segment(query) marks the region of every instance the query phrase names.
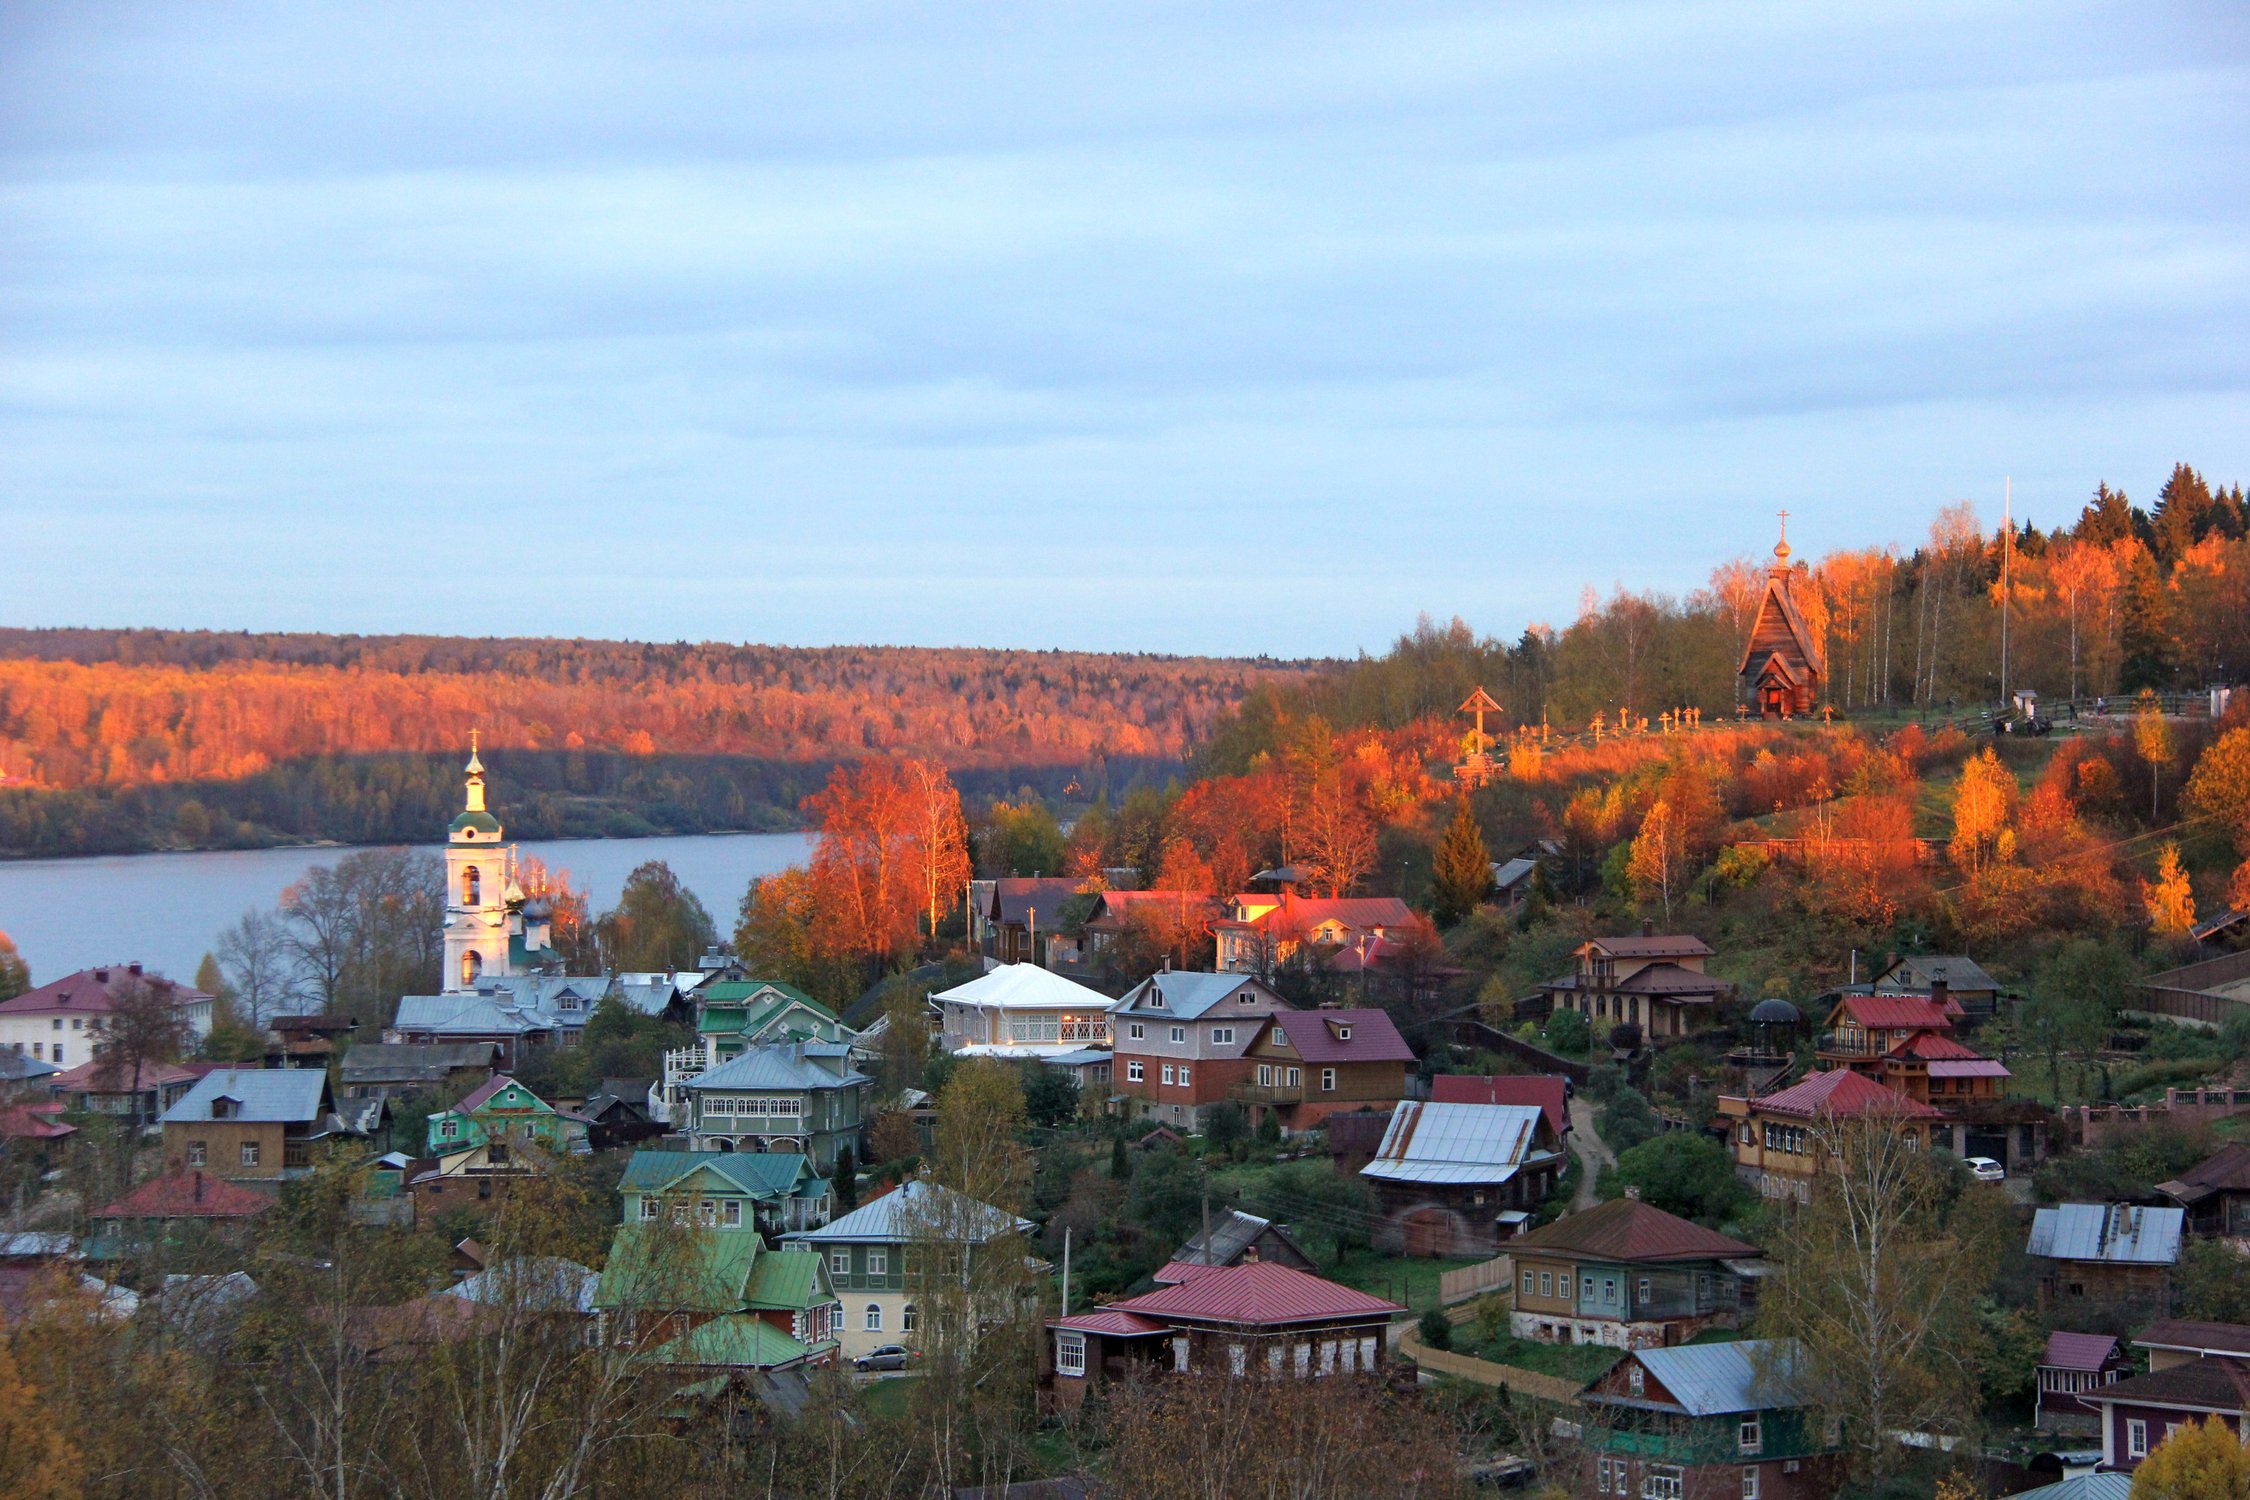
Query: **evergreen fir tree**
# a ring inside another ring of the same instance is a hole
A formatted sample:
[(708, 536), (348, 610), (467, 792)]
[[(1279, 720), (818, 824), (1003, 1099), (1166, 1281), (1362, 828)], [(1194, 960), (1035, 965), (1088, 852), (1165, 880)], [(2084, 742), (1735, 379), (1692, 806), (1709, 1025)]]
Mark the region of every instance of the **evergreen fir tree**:
[(1452, 926), (1468, 916), (1492, 891), (1491, 863), (1482, 835), (1466, 798), (1458, 800), (1455, 817), (1447, 828), (1436, 850), (1433, 869), (1435, 918), (1440, 926)]
[(833, 1187), (837, 1215), (848, 1213), (858, 1206), (857, 1170), (855, 1154), (847, 1143), (837, 1154), (833, 1175)]
[(1129, 1180), (1131, 1174), (1130, 1159), (1126, 1142), (1120, 1135), (1114, 1139), (1111, 1152), (1109, 1174), (1112, 1180), (1121, 1182)]

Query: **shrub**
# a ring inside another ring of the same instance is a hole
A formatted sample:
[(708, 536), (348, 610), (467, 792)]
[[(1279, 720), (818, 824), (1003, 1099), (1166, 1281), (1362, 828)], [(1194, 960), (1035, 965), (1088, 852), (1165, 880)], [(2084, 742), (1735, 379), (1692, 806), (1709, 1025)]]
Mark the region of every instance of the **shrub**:
[(1571, 1054), (1583, 1054), (1591, 1043), (1591, 1028), (1585, 1017), (1575, 1010), (1559, 1010), (1549, 1017), (1542, 1031), (1544, 1042), (1551, 1050)]
[(1603, 1112), (1601, 1134), (1613, 1150), (1622, 1154), (1654, 1138), (1659, 1132), (1659, 1124), (1646, 1096), (1628, 1086), (1620, 1088), (1610, 1100)]
[(1450, 1320), (1442, 1309), (1432, 1308), (1423, 1314), (1418, 1325), (1418, 1336), (1426, 1347), (1439, 1350), (1449, 1350), (1452, 1346), (1453, 1329)]
[(1624, 1073), (1614, 1062), (1602, 1062), (1596, 1064), (1590, 1069), (1586, 1086), (1587, 1092), (1598, 1101), (1608, 1101), (1624, 1083)]

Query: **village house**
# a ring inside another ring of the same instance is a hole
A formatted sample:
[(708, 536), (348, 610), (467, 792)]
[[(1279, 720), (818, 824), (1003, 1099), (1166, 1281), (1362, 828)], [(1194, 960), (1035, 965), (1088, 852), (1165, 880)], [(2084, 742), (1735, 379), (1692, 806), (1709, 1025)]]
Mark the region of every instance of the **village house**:
[(448, 1153), (501, 1142), (519, 1149), (534, 1146), (551, 1155), (588, 1152), (588, 1121), (575, 1112), (558, 1109), (506, 1074), (496, 1074), (450, 1108), (427, 1117), (427, 1145), (432, 1152)]
[(347, 1129), (332, 1108), (326, 1071), (310, 1069), (267, 1070), (227, 1068), (209, 1072), (161, 1116), (167, 1171), (204, 1171), (236, 1183), (277, 1185), (311, 1170), (313, 1150), (319, 1143), (344, 1137)]
[(1114, 1037), (1113, 1088), (1122, 1108), (1132, 1117), (1158, 1120), (1191, 1134), (1202, 1130), (1210, 1109), (1229, 1098), (1230, 1090), (1251, 1080), (1253, 1065), (1246, 1056), (1267, 1017), (1290, 1008), (1281, 996), (1260, 980), (1238, 974), (1168, 970), (1151, 976), (1130, 990), (1111, 1007), (1107, 1018)]
[(1761, 1250), (1641, 1202), (1629, 1189), (1628, 1196), (1562, 1218), (1513, 1239), (1507, 1246), (1518, 1278), (1510, 1324), (1517, 1337), (1547, 1342), (1638, 1349), (1686, 1343), (1707, 1329), (1739, 1327), (1746, 1305), (1745, 1291), (1764, 1273)]
[(1656, 1043), (1694, 1035), (1711, 1027), (1718, 1003), (1733, 993), (1732, 986), (1703, 972), (1713, 950), (1697, 936), (1656, 934), (1647, 922), (1640, 935), (1592, 939), (1575, 950), (1573, 970), (1540, 986), (1552, 1009), (1578, 1011), (1601, 1039), (1617, 1023), (1639, 1026), (1645, 1042)]
[(2134, 1346), (2143, 1353), (2151, 1370), (2161, 1370), (2203, 1359), (2228, 1359), (2250, 1362), (2250, 1325), (2167, 1318), (2152, 1322), (2131, 1339)]
[(1286, 1135), (1311, 1129), (1335, 1113), (1393, 1105), (1405, 1095), (1407, 1070), (1416, 1058), (1387, 1012), (1375, 1008), (1275, 1012), (1258, 1027), (1241, 1063), (1246, 1076), (1228, 1088), (1228, 1097), (1246, 1106), (1254, 1124), (1270, 1111)]
[(178, 984), (136, 963), (82, 969), (0, 1002), (0, 1048), (22, 1053), (65, 1070), (90, 1060), (119, 996), (139, 985), (177, 1012), (192, 1045), (211, 1033), (214, 998), (189, 986)]
[(843, 1043), (794, 1043), (758, 1046), (685, 1082), (684, 1126), (693, 1150), (802, 1153), (824, 1174), (833, 1172), (844, 1150), (860, 1158), (865, 1099), (873, 1081), (850, 1065), (850, 1048)]
[(62, 1101), (51, 1101), (0, 1105), (0, 1159), (30, 1167), (41, 1174), (52, 1170), (60, 1163), (63, 1146), (78, 1128), (60, 1119), (65, 1107)]
[(1253, 1371), (1277, 1379), (1380, 1373), (1386, 1359), (1389, 1321), (1404, 1309), (1394, 1303), (1283, 1265), (1263, 1262), (1206, 1270), (1186, 1281), (1082, 1313), (1049, 1319), (1052, 1403), (1064, 1411), (1078, 1410), (1094, 1382), (1126, 1378), (1131, 1372), (1247, 1375)]
[(269, 1036), (265, 1057), (266, 1066), (273, 1068), (292, 1067), (328, 1067), (336, 1055), (340, 1044), (347, 1046), (358, 1025), (354, 1017), (308, 1013), (272, 1017), (267, 1023)]
[(783, 1235), (785, 1245), (820, 1253), (827, 1263), (829, 1277), (842, 1303), (843, 1320), (838, 1333), (847, 1356), (857, 1356), (885, 1343), (911, 1342), (919, 1324), (909, 1256), (920, 1253), (919, 1245), (939, 1244), (962, 1254), (964, 1265), (995, 1238), (1008, 1232), (1027, 1236), (1034, 1226), (1001, 1210), (922, 1179), (915, 1179), (822, 1227)]
[(1561, 1074), (1483, 1075), (1439, 1074), (1432, 1077), (1430, 1098), (1432, 1103), (1465, 1103), (1501, 1105), (1533, 1105), (1540, 1108), (1559, 1139), (1567, 1136), (1572, 1128), (1568, 1107), (1571, 1091), (1569, 1080)]
[(1097, 905), (1083, 925), (1080, 936), (1081, 959), (1087, 968), (1103, 972), (1109, 968), (1118, 940), (1136, 919), (1166, 932), (1204, 933), (1221, 912), (1220, 903), (1208, 893), (1179, 891), (1132, 891), (1106, 890), (1097, 894)]
[(651, 1118), (668, 1124), (679, 1116), (686, 1083), (758, 1046), (803, 1042), (853, 1044), (861, 1040), (831, 1012), (796, 987), (775, 981), (710, 978), (694, 991), (696, 1040), (692, 1045), (668, 1051), (663, 1060), (663, 1076), (650, 1100)]
[(630, 1222), (617, 1227), (594, 1300), (606, 1337), (635, 1350), (650, 1365), (670, 1370), (721, 1372), (742, 1369), (784, 1369), (832, 1362), (841, 1309), (822, 1257), (787, 1247), (770, 1251), (756, 1232), (725, 1233), (683, 1229), (662, 1223)]
[(427, 1158), (414, 1160), (406, 1169), (405, 1189), (411, 1201), (415, 1223), (434, 1223), (434, 1216), (449, 1210), (487, 1216), (503, 1203), (516, 1186), (542, 1175), (546, 1168), (546, 1152), (525, 1152), (507, 1140), (489, 1140), (472, 1145), (439, 1151)]
[(2049, 1334), (2036, 1372), (2035, 1427), (2046, 1432), (2066, 1428), (2091, 1430), (2100, 1417), (2100, 1410), (2082, 1399), (2085, 1392), (2115, 1384), (2135, 1373), (2135, 1365), (2114, 1336), (2057, 1330)]
[(2000, 985), (1978, 962), (1965, 955), (1909, 954), (1888, 961), (1872, 981), (1873, 993), (1947, 997), (1957, 1004), (1967, 1020), (1979, 1020), (1993, 1016), (1999, 1007)]
[(89, 1259), (108, 1260), (144, 1255), (161, 1248), (179, 1246), (194, 1234), (207, 1234), (244, 1248), (250, 1223), (276, 1204), (272, 1195), (191, 1169), (173, 1172), (141, 1183), (121, 1198), (91, 1212), (92, 1232), (85, 1251)]
[(1237, 1210), (1223, 1210), (1206, 1231), (1199, 1231), (1152, 1276), (1159, 1285), (1175, 1285), (1213, 1268), (1259, 1263), (1279, 1264), (1310, 1273), (1318, 1269), (1316, 1264), (1287, 1232), (1286, 1228), (1267, 1219)]
[(1760, 717), (1785, 719), (1814, 712), (1825, 686), (1825, 662), (1814, 635), (1808, 628), (1792, 597), (1795, 572), (1789, 561), (1791, 551), (1784, 535), (1774, 550), (1773, 563), (1738, 666), (1739, 700)]
[(651, 1078), (610, 1078), (603, 1078), (576, 1111), (588, 1121), (589, 1143), (596, 1151), (623, 1146), (628, 1148), (667, 1133), (664, 1124), (653, 1117), (653, 1101), (659, 1080)]
[(178, 1102), (213, 1065), (173, 1063), (149, 1060), (133, 1066), (118, 1058), (111, 1063), (89, 1060), (48, 1079), (55, 1096), (73, 1111), (109, 1115), (139, 1127), (151, 1126), (165, 1111)]
[(1818, 1418), (1795, 1372), (1802, 1353), (1788, 1341), (1747, 1340), (1636, 1350), (1600, 1377), (1584, 1392), (1578, 1494), (1667, 1500), (1826, 1500), (1840, 1489), (1846, 1476), (1839, 1429)]
[(831, 1186), (802, 1154), (782, 1152), (700, 1152), (642, 1149), (632, 1152), (620, 1182), (624, 1223), (659, 1221), (669, 1204), (675, 1220), (708, 1229), (777, 1234), (818, 1227), (828, 1221), (832, 1199)]
[(1373, 1157), (1359, 1172), (1375, 1190), (1385, 1219), (1374, 1234), (1375, 1246), (1387, 1253), (1430, 1256), (1491, 1255), (1528, 1212), (1545, 1200), (1562, 1168), (1562, 1148), (1540, 1107), (1399, 1102)]
[(984, 953), (1004, 965), (1043, 964), (1048, 940), (1062, 932), (1062, 908), (1079, 895), (1085, 882), (1073, 877), (1005, 877), (992, 881), (982, 907), (977, 939)]
[(1884, 1060), (1896, 1049), (1923, 1035), (1949, 1035), (1963, 1014), (1960, 1005), (1941, 990), (1934, 996), (1845, 994), (1831, 1010), (1815, 1048), (1816, 1058), (1823, 1068), (1849, 1068), (1879, 1082), (1884, 1072)]
[(597, 1005), (611, 999), (637, 1014), (685, 1020), (690, 1008), (681, 984), (695, 984), (701, 977), (657, 974), (581, 977), (534, 974), (481, 977), (472, 988), (430, 996), (402, 996), (393, 1023), (382, 1032), (384, 1042), (429, 1044), (484, 1043), (499, 1047), (503, 1069), (520, 1069), (543, 1049), (576, 1045)]
[(2172, 1180), (2157, 1184), (2154, 1190), (2186, 1211), (2186, 1231), (2203, 1237), (2250, 1238), (2250, 1146), (2232, 1142)]
[(930, 996), (941, 1020), (940, 1043), (945, 1051), (962, 1056), (1035, 1061), (1068, 1073), (1080, 1087), (1107, 1092), (1112, 1076), (1110, 998), (1098, 991), (1031, 963), (1001, 964), (969, 982)]
[(1764, 1198), (1808, 1201), (1818, 1175), (1832, 1166), (1820, 1149), (1821, 1132), (1838, 1121), (1877, 1117), (1892, 1118), (1916, 1140), (1928, 1145), (1939, 1115), (1929, 1106), (1895, 1092), (1846, 1068), (1814, 1073), (1775, 1094), (1757, 1097), (1720, 1096), (1718, 1117), (1730, 1123), (1730, 1141), (1738, 1177)]
[(1363, 948), (1370, 944), (1399, 942), (1422, 925), (1418, 916), (1397, 897), (1307, 898), (1284, 893), (1241, 893), (1226, 901), (1223, 915), (1211, 924), (1216, 943), (1216, 968), (1226, 972), (1268, 975), (1304, 950), (1323, 956)]
[(51, 1081), (62, 1071), (49, 1062), (0, 1046), (0, 1102), (39, 1102), (51, 1096)]
[(503, 1048), (492, 1042), (443, 1043), (439, 1044), (365, 1042), (352, 1045), (338, 1065), (343, 1098), (356, 1101), (375, 1099), (395, 1100), (409, 1094), (424, 1093), (455, 1097), (468, 1092), (503, 1066)]
[(2214, 1357), (2183, 1362), (2090, 1388), (2080, 1394), (2079, 1400), (2096, 1411), (2101, 1437), (2103, 1471), (2131, 1473), (2176, 1427), (2217, 1418), (2240, 1440), (2250, 1429), (2243, 1414), (2250, 1409), (2250, 1366), (2235, 1358)]
[(2082, 1300), (2137, 1303), (2161, 1310), (2167, 1304), (2172, 1270), (2179, 1255), (2185, 1212), (2178, 1207), (2145, 1207), (2123, 1204), (2065, 1204), (2036, 1210), (2026, 1250), (2029, 1255), (2042, 1262), (2041, 1295), (2046, 1302), (2074, 1303)]

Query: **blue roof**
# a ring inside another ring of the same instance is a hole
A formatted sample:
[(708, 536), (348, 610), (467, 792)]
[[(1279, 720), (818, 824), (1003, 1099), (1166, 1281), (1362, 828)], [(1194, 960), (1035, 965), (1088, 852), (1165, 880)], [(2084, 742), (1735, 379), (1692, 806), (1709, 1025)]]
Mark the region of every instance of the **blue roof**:
[(933, 1210), (932, 1217), (956, 1218), (970, 1230), (982, 1229), (975, 1242), (980, 1243), (1011, 1224), (1026, 1234), (1034, 1227), (1028, 1220), (1012, 1219), (999, 1209), (918, 1178), (819, 1229), (783, 1234), (783, 1241), (843, 1241), (904, 1242), (916, 1233), (922, 1210)]
[(2172, 1265), (2178, 1262), (2185, 1212), (2181, 1207), (2147, 1207), (2119, 1204), (2065, 1204), (2036, 1211), (2027, 1249), (2029, 1254), (2054, 1259), (2122, 1264)]
[(2132, 1475), (2125, 1473), (2103, 1472), (2079, 1475), (2031, 1490), (2018, 1492), (2006, 1500), (2128, 1500), (2132, 1484)]
[[(1254, 977), (1242, 974), (1189, 971), (1164, 971), (1149, 977), (1129, 991), (1110, 1008), (1115, 1013), (1142, 1011), (1178, 1019), (1195, 1020), (1223, 1001), (1246, 989), (1266, 999), (1266, 987)], [(1152, 991), (1161, 994), (1163, 1005), (1156, 1009), (1146, 1003)]]
[[(1698, 1416), (1798, 1407), (1808, 1399), (1788, 1377), (1799, 1352), (1794, 1340), (1750, 1340), (1641, 1350), (1632, 1355), (1689, 1415)], [(1644, 1404), (1605, 1393), (1592, 1399), (1619, 1404), (1659, 1406), (1653, 1399)]]
[(842, 1044), (795, 1044), (754, 1046), (738, 1057), (689, 1080), (682, 1086), (693, 1091), (720, 1089), (817, 1090), (857, 1086), (872, 1081), (846, 1064), (840, 1075), (810, 1059), (817, 1056), (848, 1057), (849, 1048)]
[(251, 1122), (305, 1122), (319, 1119), (326, 1078), (324, 1069), (229, 1069), (210, 1072), (160, 1118), (162, 1123), (194, 1123), (213, 1119), (212, 1102), (223, 1097), (236, 1101), (239, 1107), (230, 1111), (228, 1118)]

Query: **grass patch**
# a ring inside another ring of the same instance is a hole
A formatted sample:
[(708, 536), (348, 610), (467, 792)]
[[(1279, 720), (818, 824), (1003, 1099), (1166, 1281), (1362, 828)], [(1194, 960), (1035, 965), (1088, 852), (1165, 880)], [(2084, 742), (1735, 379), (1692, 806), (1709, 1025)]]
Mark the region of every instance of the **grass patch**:
[(1585, 1384), (1599, 1378), (1624, 1357), (1624, 1351), (1599, 1345), (1563, 1345), (1523, 1339), (1504, 1333), (1473, 1347), (1456, 1339), (1456, 1351), (1492, 1362)]
[(1352, 1250), (1321, 1274), (1340, 1284), (1405, 1304), (1415, 1315), (1440, 1305), (1440, 1276), (1445, 1272), (1481, 1263), (1481, 1258), (1445, 1259), (1382, 1256), (1366, 1250)]
[(887, 1418), (902, 1418), (906, 1413), (913, 1394), (912, 1384), (923, 1377), (916, 1375), (899, 1375), (871, 1383), (861, 1389), (860, 1396), (865, 1409), (872, 1415)]

